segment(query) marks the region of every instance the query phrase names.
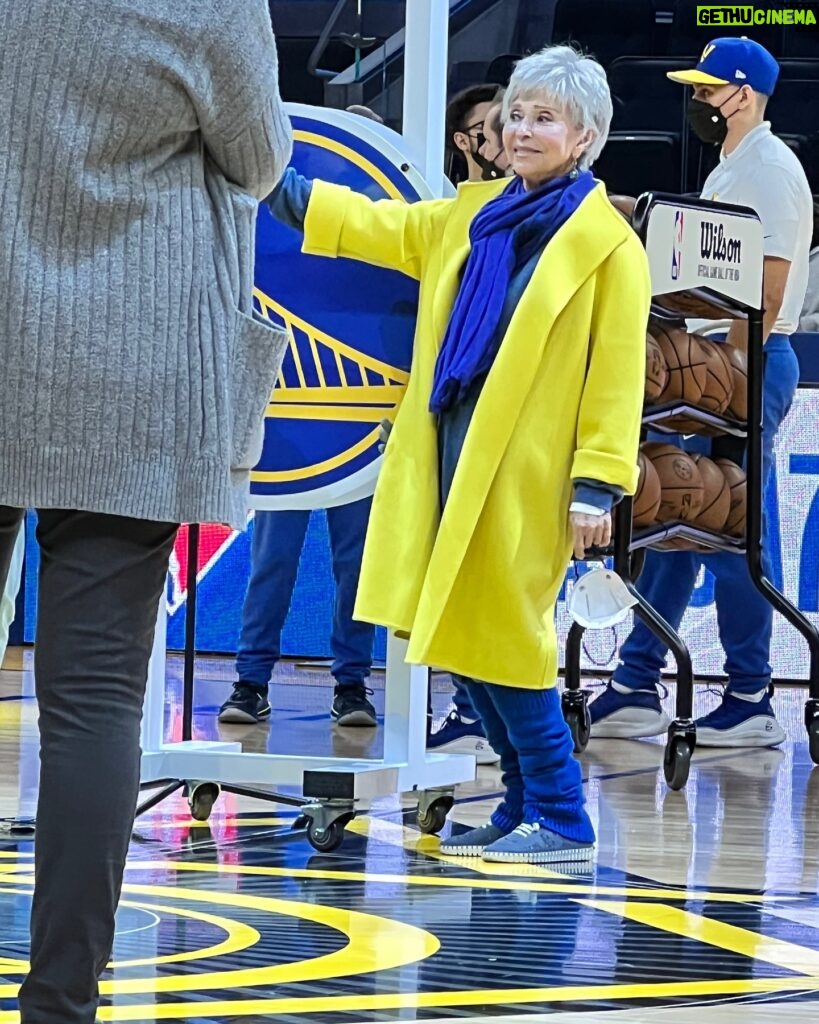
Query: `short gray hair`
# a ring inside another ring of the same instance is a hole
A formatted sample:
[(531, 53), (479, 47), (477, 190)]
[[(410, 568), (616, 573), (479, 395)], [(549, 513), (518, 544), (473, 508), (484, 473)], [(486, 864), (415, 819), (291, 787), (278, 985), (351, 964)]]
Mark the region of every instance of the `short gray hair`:
[(540, 95), (563, 111), (579, 130), (594, 132), (594, 138), (579, 160), (579, 167), (589, 167), (594, 163), (604, 148), (609, 132), (613, 111), (611, 95), (604, 68), (594, 59), (564, 44), (547, 47), (519, 61), (511, 77), (503, 102), (503, 121), (508, 122), (510, 109), (518, 99)]

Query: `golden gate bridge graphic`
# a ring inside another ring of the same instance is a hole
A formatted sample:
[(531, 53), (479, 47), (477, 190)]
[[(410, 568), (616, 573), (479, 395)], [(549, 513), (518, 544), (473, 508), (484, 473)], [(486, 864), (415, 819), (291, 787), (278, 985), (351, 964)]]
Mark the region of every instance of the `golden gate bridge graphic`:
[(256, 288), (253, 295), (263, 316), (272, 321), (283, 323), (289, 334), (289, 344), (266, 414), (269, 420), (323, 421), (372, 424), (372, 430), (347, 449), (312, 465), (277, 471), (258, 469), (251, 475), (259, 483), (271, 483), (310, 479), (331, 471), (354, 459), (376, 443), (379, 433), (378, 424), (385, 419), (393, 420), (409, 379), (408, 372), (360, 351), (320, 330)]

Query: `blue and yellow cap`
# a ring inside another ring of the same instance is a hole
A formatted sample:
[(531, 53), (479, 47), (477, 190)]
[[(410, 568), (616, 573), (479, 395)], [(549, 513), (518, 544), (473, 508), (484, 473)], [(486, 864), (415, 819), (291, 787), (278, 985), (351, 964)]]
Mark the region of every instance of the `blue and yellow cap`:
[(712, 40), (705, 48), (695, 69), (668, 72), (667, 77), (673, 81), (691, 85), (719, 85), (732, 84), (740, 86), (747, 85), (757, 92), (767, 96), (772, 95), (779, 76), (779, 65), (773, 56), (760, 44), (746, 37), (723, 37)]

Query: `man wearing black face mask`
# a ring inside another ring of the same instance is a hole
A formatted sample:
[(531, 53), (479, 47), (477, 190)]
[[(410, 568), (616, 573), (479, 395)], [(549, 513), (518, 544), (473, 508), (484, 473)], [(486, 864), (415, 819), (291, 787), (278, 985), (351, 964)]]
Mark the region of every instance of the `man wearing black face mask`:
[[(695, 87), (688, 114), (691, 127), (703, 142), (722, 146), (718, 165), (704, 183), (702, 198), (753, 208), (761, 219), (764, 239), (763, 303), (765, 344), (763, 466), (766, 481), (772, 467), (775, 433), (787, 414), (798, 382), (799, 370), (788, 336), (796, 331), (807, 286), (812, 219), (812, 199), (805, 173), (793, 152), (771, 132), (770, 123), (764, 120), (765, 108), (777, 82), (780, 67), (768, 51), (748, 38), (719, 38), (708, 44), (696, 69), (669, 73), (671, 79)], [(769, 661), (774, 610), (753, 586), (745, 559), (732, 554), (701, 555), (682, 552), (649, 552), (639, 583), (640, 591), (675, 629), (680, 625), (702, 563), (713, 573), (720, 637), (726, 656), (725, 668), (729, 681), (721, 704), (697, 723), (697, 745), (721, 747), (768, 747), (782, 743), (786, 734), (775, 718), (770, 698), (771, 667)], [(607, 690), (589, 706), (594, 737), (635, 738), (662, 734), (670, 723), (660, 704), (657, 683), (668, 651), (642, 624), (636, 626), (620, 651), (620, 663)], [(725, 341), (747, 351), (747, 329), (744, 322), (689, 323), (689, 328)], [(708, 438), (690, 438), (683, 446), (693, 451), (710, 451)], [(763, 560), (767, 562), (767, 537), (763, 537)]]
[(479, 154), (483, 161), (482, 176), (483, 181), (490, 181), (509, 176), (513, 173), (510, 164), (503, 142), (502, 103), (502, 98), (490, 109), (483, 126), (483, 143), (480, 147)]
[(465, 180), (478, 181), (484, 180), (483, 173), (487, 162), (479, 152), (485, 140), (483, 133), (484, 122), (489, 111), (496, 101), (501, 87), (495, 84), (485, 84), (467, 88), (457, 94), (448, 104), (446, 118), (447, 147), (451, 162), (450, 177), (455, 184)]

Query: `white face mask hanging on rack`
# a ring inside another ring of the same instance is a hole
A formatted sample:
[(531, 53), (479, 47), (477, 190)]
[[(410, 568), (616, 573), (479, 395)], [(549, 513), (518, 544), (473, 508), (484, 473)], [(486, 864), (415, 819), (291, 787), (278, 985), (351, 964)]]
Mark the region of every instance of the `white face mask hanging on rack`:
[(567, 605), (567, 609), (572, 619), (580, 625), (588, 629), (601, 629), (613, 626), (623, 621), (632, 607), (637, 604), (636, 598), (631, 594), (618, 574), (611, 570), (600, 568), (587, 573), (575, 582)]

